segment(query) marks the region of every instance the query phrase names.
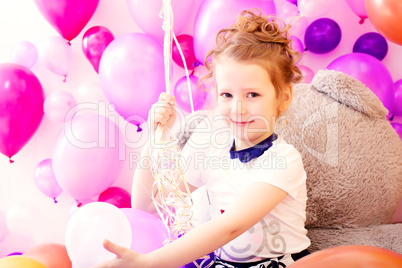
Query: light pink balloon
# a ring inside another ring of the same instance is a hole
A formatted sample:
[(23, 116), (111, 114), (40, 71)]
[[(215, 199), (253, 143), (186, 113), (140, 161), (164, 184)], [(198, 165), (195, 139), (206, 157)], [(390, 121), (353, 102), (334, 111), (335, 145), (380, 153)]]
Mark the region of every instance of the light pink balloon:
[(0, 210), (0, 243), (1, 243), (5, 240), (9, 233), (9, 231), (6, 222), (6, 213), (4, 211)]
[(356, 15), (360, 17), (361, 20), (360, 23), (363, 23), (366, 18), (368, 18), (367, 12), (365, 6), (365, 0), (346, 0), (347, 3), (352, 10)]
[(311, 17), (320, 17), (329, 12), (330, 9), (335, 5), (336, 1), (337, 0), (298, 0), (297, 3), (300, 13), (302, 16)]
[[(187, 80), (186, 75), (178, 80), (174, 88), (174, 95), (176, 98), (176, 102), (181, 108), (187, 112), (191, 112), (191, 105), (189, 93)], [(192, 98), (194, 111), (201, 109), (205, 103), (207, 95), (207, 92), (198, 86), (198, 77), (191, 75), (189, 77), (192, 95)]]
[[(158, 41), (162, 43), (164, 38), (164, 30), (162, 29), (163, 19), (158, 16), (162, 8), (163, 0), (149, 0), (145, 1), (141, 0), (127, 0), (128, 9), (132, 17), (136, 23), (145, 33), (155, 37)], [(180, 34), (184, 27), (186, 27), (189, 22), (190, 24), (190, 18), (194, 5), (194, 1), (184, 0), (172, 0), (172, 6), (174, 17), (174, 22), (173, 26), (174, 32), (176, 36)]]
[(297, 6), (291, 3), (286, 0), (279, 0), (275, 1), (277, 13), (277, 16), (283, 20), (287, 22), (291, 18), (299, 15), (299, 11)]
[(59, 33), (66, 40), (70, 41), (76, 37), (81, 31), (90, 19), (98, 6), (99, 0), (56, 0), (58, 1), (50, 0), (34, 0), (39, 10), (45, 18)]
[(22, 65), (28, 68), (30, 68), (36, 63), (38, 56), (38, 52), (36, 48), (31, 42), (27, 41), (21, 41), (14, 46), (11, 52), (11, 54), (10, 59), (12, 63), (14, 63)]
[(34, 178), (35, 183), (37, 187), (42, 193), (51, 198), (53, 198), (55, 203), (57, 203), (56, 199), (57, 195), (58, 197), (62, 191), (62, 190), (57, 181), (54, 174), (52, 166), (52, 162), (51, 159), (45, 159), (38, 164), (35, 169)]
[(57, 36), (53, 36), (46, 39), (43, 44), (41, 48), (41, 59), (49, 70), (56, 74), (66, 77), (69, 72), (71, 68), (72, 56), (72, 49), (70, 44), (65, 40), (61, 37)]
[(165, 91), (163, 47), (156, 39), (149, 35), (140, 33), (131, 33), (120, 36), (111, 42), (103, 53), (99, 68), (99, 77), (104, 94), (108, 101), (116, 106), (116, 111), (126, 120), (137, 125), (141, 124), (147, 120), (150, 107), (158, 100), (160, 93)]
[(289, 34), (293, 36), (295, 36), (302, 40), (303, 40), (304, 35), (309, 24), (308, 18), (300, 16), (296, 16), (289, 19), (288, 22), (292, 26), (289, 31)]
[(119, 149), (124, 150), (124, 137), (116, 124), (104, 116), (89, 113), (75, 117), (70, 121), (66, 123), (58, 138), (56, 145), (53, 151), (52, 159), (53, 169), (57, 180), (62, 189), (74, 198), (80, 200), (90, 198), (99, 194), (112, 185), (119, 175), (121, 171), (124, 161), (119, 160)]
[(74, 116), (76, 108), (76, 101), (73, 95), (68, 92), (63, 90), (59, 90), (51, 93), (45, 98), (44, 105), (44, 113), (47, 118), (52, 121), (58, 123), (63, 123), (72, 119), (72, 116)]
[(312, 80), (315, 75), (314, 71), (309, 68), (309, 67), (302, 65), (298, 65), (298, 66), (301, 71), (303, 78), (302, 83), (311, 83)]
[(204, 58), (209, 51), (215, 47), (215, 37), (219, 30), (228, 27), (236, 21), (236, 18), (242, 10), (253, 8), (259, 8), (264, 14), (269, 15), (276, 14), (275, 4), (273, 0), (249, 0), (245, 1), (239, 0), (204, 0), (199, 7), (194, 24), (194, 33), (193, 35), (195, 55), (200, 63), (204, 64)]
[(394, 83), (394, 98), (392, 108), (392, 114), (396, 116), (402, 116), (402, 78)]

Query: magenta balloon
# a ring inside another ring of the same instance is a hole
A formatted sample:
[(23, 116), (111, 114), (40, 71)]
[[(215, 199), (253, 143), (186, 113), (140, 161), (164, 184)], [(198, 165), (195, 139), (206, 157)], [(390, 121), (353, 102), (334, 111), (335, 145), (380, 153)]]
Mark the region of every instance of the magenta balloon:
[(43, 117), (43, 111), (44, 93), (41, 85), (38, 79), (30, 70), (23, 66), (16, 64), (4, 63), (0, 65), (0, 152), (10, 158), (18, 152), (31, 138), (37, 129)]
[[(176, 103), (183, 109), (187, 112), (191, 112), (190, 96), (189, 95), (187, 80), (186, 75), (178, 80), (175, 86), (174, 91), (174, 95), (176, 98)], [(202, 108), (206, 100), (207, 92), (198, 86), (198, 77), (191, 75), (189, 77), (191, 88), (194, 111), (198, 110)]]
[(351, 76), (360, 81), (373, 91), (387, 109), (391, 112), (394, 97), (393, 88), (393, 80), (388, 70), (382, 62), (373, 56), (363, 53), (354, 53), (350, 53), (339, 57), (330, 63), (326, 69), (339, 71)]
[(169, 233), (164, 225), (160, 219), (153, 215), (144, 211), (136, 209), (124, 208), (120, 210), (126, 215), (126, 216), (130, 223), (132, 231), (132, 242), (131, 249), (138, 252), (143, 254), (148, 253), (162, 247), (165, 240), (169, 239)]
[(153, 103), (157, 102), (160, 93), (165, 91), (164, 69), (163, 48), (161, 44), (155, 39), (148, 35), (140, 33), (130, 33), (119, 37), (112, 41), (103, 53), (99, 68), (99, 76), (103, 91), (108, 101), (116, 106), (116, 111), (128, 121), (136, 124), (140, 124), (147, 120), (150, 107)]
[(49, 197), (54, 199), (55, 203), (57, 202), (55, 197), (59, 196), (62, 191), (62, 190), (57, 181), (54, 174), (52, 164), (52, 160), (50, 159), (45, 159), (38, 164), (35, 169), (34, 178), (35, 183), (38, 189), (44, 194)]
[[(159, 17), (159, 14), (162, 8), (163, 1), (159, 0), (149, 0), (145, 1), (141, 0), (127, 0), (127, 6), (131, 16), (135, 22), (143, 31), (143, 32), (152, 36), (158, 40), (159, 42), (163, 43), (164, 39), (164, 31), (162, 28), (163, 22), (163, 18)], [(171, 0), (174, 17), (174, 21), (173, 28), (175, 34), (179, 35), (182, 30), (190, 23), (191, 19), (192, 11), (194, 7), (194, 1), (184, 0)]]
[(76, 37), (81, 31), (83, 29), (94, 13), (98, 5), (99, 0), (57, 0), (58, 1), (50, 0), (34, 0), (38, 8), (47, 21), (51, 24), (62, 37), (67, 40), (70, 41)]
[(52, 161), (54, 173), (58, 182), (62, 189), (75, 199), (80, 200), (90, 198), (99, 194), (104, 191), (114, 183), (121, 171), (124, 161), (119, 160), (119, 149), (124, 149), (124, 137), (114, 122), (103, 116), (95, 114), (88, 113), (79, 116), (75, 116), (72, 120), (67, 122), (64, 127), (59, 136), (52, 154)]
[(110, 187), (103, 192), (99, 195), (98, 200), (100, 202), (104, 202), (109, 203), (119, 208), (131, 208), (131, 198), (130, 194), (126, 190), (119, 187)]
[(96, 26), (87, 30), (84, 35), (82, 41), (82, 48), (85, 56), (90, 62), (97, 73), (98, 73), (100, 60), (103, 53), (106, 48), (110, 42), (114, 40), (114, 36), (107, 28), (100, 26)]
[(194, 32), (193, 36), (194, 40), (194, 47), (195, 55), (199, 62), (204, 63), (204, 59), (206, 54), (215, 47), (215, 36), (222, 28), (226, 28), (235, 22), (237, 17), (242, 10), (253, 8), (260, 8), (264, 14), (269, 15), (276, 14), (275, 4), (273, 0), (250, 0), (246, 1), (242, 0), (204, 0), (199, 7), (194, 24)]
[(392, 114), (396, 116), (402, 116), (402, 78), (394, 83), (394, 99), (392, 109)]
[[(179, 44), (183, 54), (187, 68), (188, 70), (192, 70), (199, 65), (200, 65), (200, 63), (196, 58), (194, 53), (193, 42), (193, 37), (189, 35), (181, 35), (176, 37)], [(175, 63), (181, 67), (184, 68), (183, 60), (182, 59), (178, 48), (175, 42), (173, 40), (172, 53), (172, 58)]]
[(392, 126), (396, 132), (399, 136), (402, 142), (402, 124), (400, 123), (391, 123)]

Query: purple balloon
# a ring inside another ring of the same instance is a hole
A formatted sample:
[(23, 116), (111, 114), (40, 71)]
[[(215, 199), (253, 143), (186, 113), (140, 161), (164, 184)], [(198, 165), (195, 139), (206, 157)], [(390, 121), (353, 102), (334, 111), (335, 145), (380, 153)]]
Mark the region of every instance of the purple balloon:
[(368, 54), (373, 56), (380, 60), (382, 60), (386, 55), (388, 51), (388, 45), (386, 40), (381, 34), (374, 32), (370, 32), (362, 35), (357, 39), (353, 47), (353, 52), (359, 52)]
[(392, 109), (392, 114), (396, 116), (402, 116), (402, 78), (394, 83), (394, 97)]
[(146, 34), (138, 33), (130, 33), (121, 36), (113, 40), (105, 50), (102, 56), (99, 68), (99, 76), (103, 91), (108, 101), (116, 106), (116, 111), (129, 122), (139, 125), (147, 120), (150, 107), (157, 101), (160, 94), (165, 91), (163, 46), (154, 38)]
[(144, 211), (136, 209), (130, 208), (122, 208), (121, 210), (125, 215), (129, 221), (131, 226), (132, 232), (132, 242), (131, 249), (137, 252), (144, 254), (148, 253), (162, 247), (165, 240), (170, 239), (169, 233), (167, 229), (160, 219), (153, 215)]
[(50, 159), (45, 159), (38, 164), (35, 169), (34, 180), (36, 185), (41, 192), (47, 196), (54, 199), (54, 202), (57, 203), (56, 199), (57, 195), (58, 197), (62, 191), (62, 189), (58, 183), (54, 174), (52, 164), (52, 160)]
[[(188, 70), (192, 70), (196, 67), (200, 65), (200, 63), (196, 58), (194, 53), (193, 42), (193, 37), (189, 35), (179, 35), (181, 36), (177, 36), (177, 40), (183, 53), (184, 59), (185, 57), (185, 62)], [(182, 59), (180, 53), (176, 44), (177, 43), (173, 41), (172, 52), (172, 58), (175, 63), (181, 67), (184, 68), (183, 60)]]
[[(176, 103), (187, 112), (191, 112), (191, 108), (190, 99), (187, 81), (186, 76), (185, 76), (180, 79), (177, 82), (174, 89), (174, 95), (176, 98)], [(189, 77), (191, 88), (193, 104), (194, 111), (201, 109), (205, 103), (207, 95), (207, 92), (198, 86), (198, 77), (189, 74)]]
[(126, 191), (126, 190), (119, 187), (110, 187), (103, 192), (99, 195), (98, 200), (100, 202), (104, 202), (109, 203), (119, 208), (131, 208), (131, 197), (130, 193)]
[(43, 117), (44, 92), (40, 83), (36, 76), (26, 67), (16, 64), (5, 63), (0, 65), (0, 152), (10, 158), (10, 162), (12, 162), (11, 157), (17, 153), (31, 138), (37, 129)]
[(321, 54), (327, 53), (331, 51), (337, 47), (340, 42), (342, 33), (340, 27), (334, 20), (327, 18), (321, 18), (314, 21), (307, 27), (304, 39), (304, 42), (307, 49), (308, 50), (314, 53)]
[(339, 57), (330, 63), (326, 69), (339, 71), (351, 76), (360, 81), (374, 93), (388, 110), (391, 111), (394, 97), (393, 88), (393, 80), (388, 70), (383, 63), (373, 56), (363, 53), (350, 53)]
[(399, 136), (402, 142), (402, 124), (398, 123), (391, 123), (392, 126)]
[(275, 4), (273, 0), (250, 0), (246, 1), (240, 0), (204, 0), (199, 7), (195, 20), (194, 27), (194, 47), (195, 55), (199, 62), (204, 63), (204, 59), (206, 54), (215, 47), (215, 36), (222, 28), (227, 28), (236, 21), (236, 18), (242, 10), (253, 8), (259, 8), (264, 14), (269, 15), (276, 14)]
[(297, 6), (298, 5), (297, 2), (299, 1), (295, 0), (287, 0), (288, 2), (293, 4)]
[(82, 41), (82, 48), (85, 56), (90, 62), (97, 73), (98, 73), (99, 69), (99, 65), (101, 57), (104, 51), (110, 42), (114, 40), (114, 36), (107, 28), (100, 26), (96, 26), (87, 30), (84, 35)]

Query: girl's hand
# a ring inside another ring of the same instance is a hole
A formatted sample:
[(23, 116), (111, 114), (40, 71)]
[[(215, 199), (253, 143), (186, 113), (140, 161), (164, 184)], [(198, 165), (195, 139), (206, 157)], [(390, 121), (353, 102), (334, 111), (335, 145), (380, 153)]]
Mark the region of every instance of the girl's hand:
[(127, 248), (118, 245), (106, 239), (103, 244), (104, 248), (110, 252), (116, 255), (116, 259), (111, 260), (91, 267), (94, 268), (134, 268), (136, 267), (141, 268), (146, 267), (144, 259), (144, 255), (142, 255)]
[(151, 130), (155, 131), (159, 123), (162, 127), (166, 126), (170, 130), (173, 126), (176, 119), (175, 98), (164, 92), (160, 94), (158, 102), (152, 105), (151, 109), (150, 109), (148, 122)]

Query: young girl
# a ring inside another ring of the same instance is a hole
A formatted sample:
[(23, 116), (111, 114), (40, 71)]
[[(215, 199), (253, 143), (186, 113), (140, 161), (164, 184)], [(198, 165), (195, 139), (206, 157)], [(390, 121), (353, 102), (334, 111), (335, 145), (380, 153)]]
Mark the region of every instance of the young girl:
[[(286, 267), (309, 252), (305, 249), (311, 244), (304, 229), (306, 201), (306, 175), (300, 155), (294, 147), (288, 144), (279, 136), (274, 133), (274, 126), (280, 114), (285, 111), (292, 100), (292, 84), (301, 80), (301, 73), (295, 64), (299, 56), (297, 52), (291, 49), (291, 41), (288, 37), (288, 27), (282, 28), (273, 19), (248, 11), (243, 11), (234, 25), (219, 32), (217, 36), (217, 47), (206, 56), (206, 65), (210, 72), (207, 77), (214, 77), (217, 91), (217, 111), (206, 118), (204, 123), (211, 126), (224, 125), (231, 131), (213, 131), (219, 128), (213, 127), (209, 133), (203, 128), (196, 129), (183, 149), (183, 157), (188, 164), (184, 172), (184, 177), (192, 190), (205, 185), (209, 198), (211, 220), (197, 227), (175, 241), (147, 254), (140, 254), (105, 240), (104, 247), (118, 258), (95, 267), (181, 267), (215, 250), (215, 267)], [(150, 170), (137, 167), (134, 177), (132, 199), (133, 207), (150, 212), (156, 211), (151, 200), (153, 178)], [(158, 124), (171, 128), (176, 116), (173, 97), (163, 93), (150, 111), (156, 115), (150, 117), (149, 124), (154, 130)], [(145, 146), (142, 152), (142, 157), (150, 157), (149, 146)]]

